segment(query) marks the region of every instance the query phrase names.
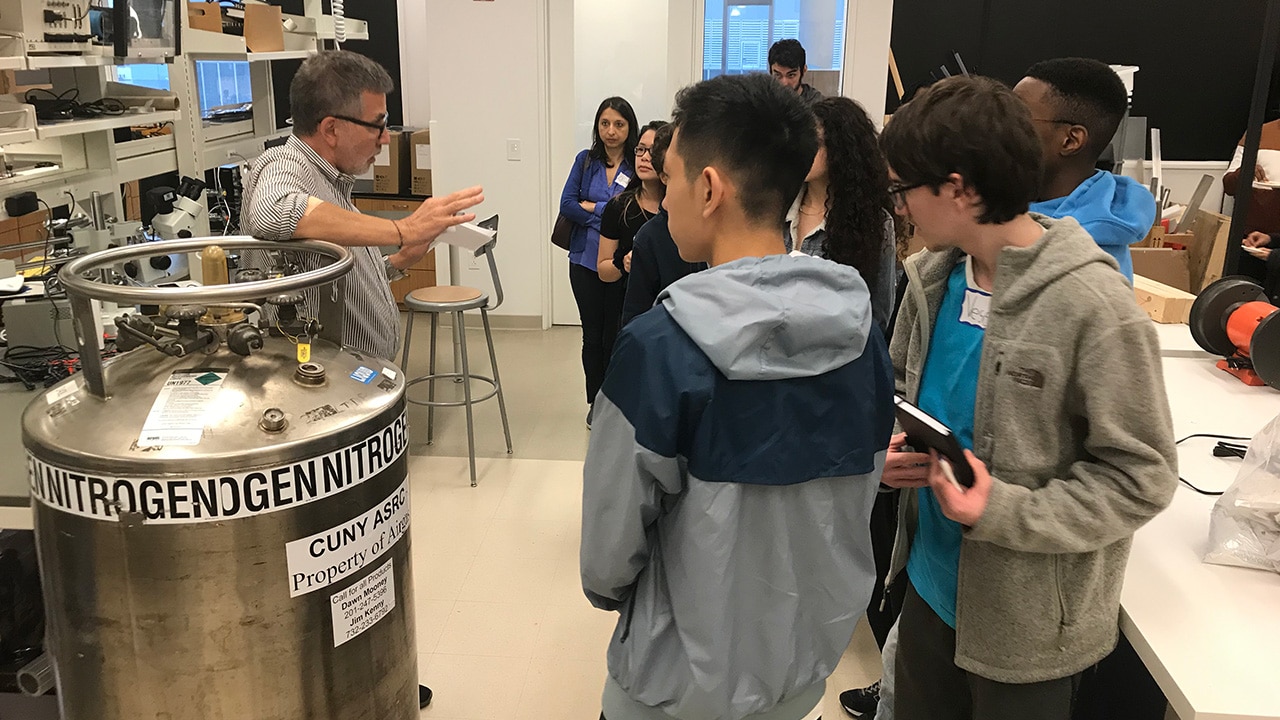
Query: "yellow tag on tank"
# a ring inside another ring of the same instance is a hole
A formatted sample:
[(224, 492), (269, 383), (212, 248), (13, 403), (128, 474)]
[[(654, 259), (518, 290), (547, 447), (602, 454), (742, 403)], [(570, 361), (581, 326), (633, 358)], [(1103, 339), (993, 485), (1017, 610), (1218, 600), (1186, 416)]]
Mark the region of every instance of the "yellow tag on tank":
[(311, 346), (309, 336), (304, 335), (299, 337), (297, 345), (297, 361), (300, 363), (305, 363), (310, 361), (311, 353)]

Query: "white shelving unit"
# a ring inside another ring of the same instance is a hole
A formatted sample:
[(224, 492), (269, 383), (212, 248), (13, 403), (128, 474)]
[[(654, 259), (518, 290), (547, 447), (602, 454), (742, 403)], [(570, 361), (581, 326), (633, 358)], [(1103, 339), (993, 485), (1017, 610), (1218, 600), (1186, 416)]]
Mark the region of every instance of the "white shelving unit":
[[(254, 53), (247, 50), (243, 37), (189, 28), (187, 13), (182, 14), (182, 52), (168, 66), (171, 94), (177, 97), (177, 110), (160, 110), (44, 124), (23, 123), (7, 125), (0, 111), (0, 145), (28, 166), (13, 177), (0, 179), (0, 198), (30, 189), (53, 207), (68, 203), (68, 193), (83, 204), (94, 191), (102, 196), (107, 214), (123, 218), (122, 185), (138, 179), (172, 172), (203, 179), (207, 170), (228, 164), (249, 161), (290, 133), (289, 127), (278, 127), (272, 90), (272, 62), (304, 59), (331, 44), (333, 18), (321, 14), (320, 0), (304, 0), (307, 21), (299, 21), (304, 28), (315, 28), (315, 34), (286, 33), (284, 51)], [(105, 55), (21, 57), (22, 43), (0, 36), (0, 70), (49, 70), (55, 92), (77, 86), (82, 100), (110, 95), (106, 88), (110, 66), (161, 61), (154, 58), (119, 59)], [(249, 61), (254, 113), (252, 119), (223, 125), (202, 122), (196, 65), (197, 61)], [(172, 134), (118, 143), (111, 132), (119, 128), (172, 123)], [(368, 39), (367, 24), (348, 19), (347, 39)], [(33, 168), (32, 159), (59, 162), (55, 168)], [(194, 230), (197, 234), (208, 233), (207, 215)]]
[(153, 111), (141, 113), (127, 113), (120, 115), (68, 121), (38, 125), (36, 131), (38, 138), (49, 139), (73, 135), (79, 135), (125, 127), (157, 124), (177, 121), (182, 114), (178, 111)]

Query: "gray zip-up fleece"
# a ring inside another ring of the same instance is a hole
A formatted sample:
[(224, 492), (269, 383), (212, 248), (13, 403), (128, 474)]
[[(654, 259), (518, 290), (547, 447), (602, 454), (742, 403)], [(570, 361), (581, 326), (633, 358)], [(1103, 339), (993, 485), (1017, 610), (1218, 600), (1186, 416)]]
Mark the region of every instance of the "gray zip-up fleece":
[[(1096, 663), (1112, 650), (1118, 638), (1119, 599), (1133, 532), (1168, 505), (1177, 486), (1176, 454), (1156, 332), (1117, 267), (1073, 218), (1057, 220), (1031, 214), (1047, 231), (1028, 248), (1007, 248), (1000, 253), (980, 366), (974, 422), (974, 450), (995, 479), (985, 513), (962, 539), (957, 590), (956, 665), (982, 677), (1005, 683), (1030, 683), (1069, 676)], [(921, 253), (906, 261), (909, 283), (890, 348), (897, 392), (915, 401), (934, 325), (950, 273), (963, 254), (953, 250)], [(904, 493), (890, 577), (905, 568), (918, 511), (915, 492)]]

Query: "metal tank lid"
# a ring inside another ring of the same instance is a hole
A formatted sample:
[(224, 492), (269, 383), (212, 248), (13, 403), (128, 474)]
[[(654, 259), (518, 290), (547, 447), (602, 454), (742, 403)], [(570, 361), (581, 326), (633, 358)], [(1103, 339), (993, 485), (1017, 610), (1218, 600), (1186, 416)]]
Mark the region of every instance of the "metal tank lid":
[(267, 338), (263, 348), (247, 358), (223, 349), (213, 354), (173, 358), (143, 347), (113, 359), (104, 368), (111, 394), (105, 401), (88, 393), (79, 374), (58, 384), (30, 403), (22, 415), (23, 442), (29, 453), (52, 465), (110, 475), (157, 477), (217, 472), (277, 464), (359, 441), (372, 430), (369, 422), (380, 416), (389, 425), (403, 409), (404, 379), (397, 366), (319, 341), (313, 343), (310, 363), (297, 363), (295, 346), (281, 338)]

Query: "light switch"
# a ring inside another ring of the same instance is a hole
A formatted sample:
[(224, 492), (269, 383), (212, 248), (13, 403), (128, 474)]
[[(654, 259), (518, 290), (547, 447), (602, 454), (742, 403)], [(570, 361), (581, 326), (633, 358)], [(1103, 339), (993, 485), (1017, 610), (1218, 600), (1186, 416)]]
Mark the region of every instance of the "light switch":
[(522, 141), (519, 139), (506, 139), (506, 152), (508, 161), (522, 161)]

